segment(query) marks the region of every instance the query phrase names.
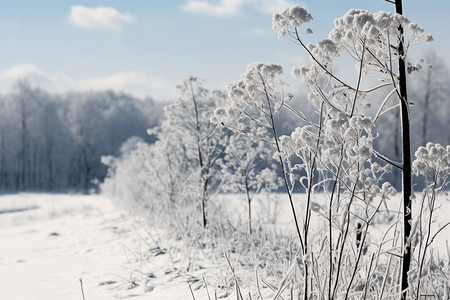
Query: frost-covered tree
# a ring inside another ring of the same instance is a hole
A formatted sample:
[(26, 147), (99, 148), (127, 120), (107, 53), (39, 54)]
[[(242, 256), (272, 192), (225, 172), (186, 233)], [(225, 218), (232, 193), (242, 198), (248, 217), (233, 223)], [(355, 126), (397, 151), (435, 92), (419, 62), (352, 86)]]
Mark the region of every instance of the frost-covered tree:
[[(199, 223), (206, 228), (207, 222), (207, 208), (210, 190), (219, 186), (220, 178), (220, 171), (217, 165), (217, 161), (223, 154), (228, 141), (229, 132), (221, 126), (211, 123), (209, 119), (214, 109), (225, 102), (225, 94), (219, 91), (211, 91), (205, 88), (203, 81), (193, 76), (189, 76), (177, 87), (180, 98), (164, 107), (164, 120), (156, 127), (147, 131), (150, 136), (157, 141), (150, 145), (137, 143), (138, 147), (121, 158), (106, 157), (102, 160), (109, 166), (109, 176), (102, 188), (107, 192), (118, 195), (115, 191), (123, 190), (126, 195), (126, 200), (145, 204), (151, 211), (158, 207), (160, 211), (170, 215), (179, 223), (180, 206), (185, 208), (189, 206), (200, 210)], [(139, 168), (138, 164), (142, 165), (135, 183), (119, 179), (128, 176), (133, 179), (133, 168)], [(139, 194), (133, 195), (132, 189), (140, 190)]]
[[(72, 93), (67, 96), (63, 114), (69, 126), (73, 140), (73, 153), (71, 163), (70, 181), (73, 186), (86, 191), (94, 187), (96, 179), (102, 179), (106, 172), (106, 167), (99, 162), (102, 155), (117, 155), (121, 144), (132, 136), (139, 136), (149, 139), (145, 134), (147, 128), (155, 126), (160, 118), (158, 114), (161, 110), (157, 108), (152, 101), (138, 99), (122, 94), (117, 94), (111, 91), (104, 92)], [(149, 106), (157, 109), (151, 113), (147, 112)]]
[(414, 150), (420, 146), (424, 146), (429, 142), (446, 144), (450, 143), (450, 134), (442, 128), (450, 128), (450, 118), (447, 117), (450, 113), (450, 107), (448, 104), (448, 99), (450, 92), (450, 73), (448, 68), (444, 61), (438, 56), (434, 50), (428, 49), (422, 54), (422, 61), (415, 65), (409, 65), (410, 77), (409, 92), (411, 96), (411, 100), (414, 104), (414, 108), (411, 113), (412, 130), (415, 134), (412, 142)]
[(108, 174), (101, 186), (102, 192), (111, 197), (121, 201), (116, 201), (119, 205), (123, 206), (132, 211), (140, 211), (144, 210), (150, 215), (155, 215), (163, 211), (157, 207), (158, 203), (157, 199), (159, 190), (155, 190), (156, 184), (151, 184), (155, 182), (152, 156), (151, 145), (144, 142), (143, 139), (135, 136), (124, 142), (121, 148), (121, 153), (120, 157), (116, 158), (112, 156), (103, 156), (101, 160), (108, 168)]
[(153, 182), (155, 186), (153, 188), (155, 193), (166, 203), (167, 210), (170, 214), (178, 204), (186, 199), (186, 195), (189, 194), (188, 189), (193, 186), (197, 186), (197, 176), (193, 176), (193, 170), (196, 170), (198, 166), (195, 162), (187, 156), (187, 148), (180, 136), (180, 131), (174, 129), (170, 119), (165, 119), (157, 129), (153, 130), (148, 130), (148, 133), (156, 136), (157, 140), (149, 150), (149, 157), (150, 161), (148, 164), (152, 170), (154, 178)]
[(167, 121), (161, 126), (161, 135), (164, 136), (164, 132), (171, 132), (170, 136), (172, 141), (176, 143), (175, 147), (185, 148), (186, 153), (186, 157), (192, 164), (193, 168), (188, 171), (197, 182), (195, 186), (199, 195), (199, 201), (201, 213), (201, 223), (205, 228), (207, 224), (207, 203), (209, 199), (209, 191), (213, 182), (211, 182), (217, 170), (216, 165), (217, 159), (223, 154), (224, 148), (227, 142), (227, 134), (224, 128), (215, 124), (211, 123), (209, 119), (215, 108), (225, 101), (225, 95), (219, 91), (210, 91), (203, 87), (203, 82), (198, 78), (193, 76), (189, 76), (177, 87), (180, 97), (172, 104), (165, 106), (165, 114)]
[(31, 90), (29, 86), (26, 82), (19, 82), (16, 88), (17, 106), (18, 127), (20, 144), (18, 153), (17, 154), (17, 162), (18, 164), (16, 178), (16, 185), (19, 189), (23, 189), (30, 184), (31, 170), (32, 161), (31, 160), (31, 144), (31, 130), (35, 127), (30, 124), (32, 121), (31, 112), (38, 108), (35, 97), (31, 97)]
[(225, 154), (223, 158), (219, 160), (223, 181), (222, 188), (225, 192), (232, 192), (244, 194), (248, 207), (248, 230), (251, 235), (252, 231), (252, 200), (256, 194), (270, 192), (276, 190), (281, 184), (280, 179), (276, 172), (277, 169), (275, 165), (271, 164), (265, 167), (264, 166), (269, 161), (272, 154), (271, 148), (262, 142), (253, 140), (244, 135), (236, 134), (231, 136), (228, 144), (225, 149)]
[(19, 81), (10, 93), (0, 96), (0, 177), (0, 189), (9, 191), (22, 190), (77, 190), (95, 187), (94, 180), (102, 180), (106, 172), (105, 167), (100, 164), (100, 155), (117, 155), (121, 144), (131, 136), (138, 135), (150, 142), (151, 138), (146, 135), (146, 129), (154, 126), (159, 122), (162, 105), (154, 103), (151, 99), (138, 99), (128, 95), (114, 93), (110, 91), (86, 93), (51, 94), (41, 89), (33, 87), (26, 81)]

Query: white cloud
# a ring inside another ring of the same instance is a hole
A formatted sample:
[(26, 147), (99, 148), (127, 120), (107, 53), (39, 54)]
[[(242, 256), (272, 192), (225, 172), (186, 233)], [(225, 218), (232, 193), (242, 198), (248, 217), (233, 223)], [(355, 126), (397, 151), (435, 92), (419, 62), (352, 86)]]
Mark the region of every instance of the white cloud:
[(175, 82), (170, 82), (166, 77), (153, 77), (142, 71), (133, 71), (121, 72), (105, 76), (80, 79), (75, 79), (63, 74), (53, 74), (47, 73), (34, 64), (19, 64), (8, 69), (0, 71), (0, 92), (9, 92), (14, 84), (19, 80), (24, 79), (28, 81), (34, 86), (42, 88), (51, 92), (66, 92), (72, 90), (78, 91), (101, 90), (105, 90), (110, 89), (115, 91), (128, 93), (138, 97), (150, 96), (157, 100), (170, 100), (176, 97)]
[(223, 16), (236, 15), (239, 11), (242, 5), (249, 0), (222, 0), (217, 4), (212, 4), (208, 1), (188, 0), (186, 4), (181, 8), (187, 11), (195, 13), (203, 13), (208, 15)]
[(105, 29), (119, 31), (124, 23), (135, 23), (135, 18), (130, 14), (128, 12), (122, 13), (111, 7), (100, 7), (92, 8), (81, 6), (72, 6), (70, 9), (69, 21), (73, 24), (87, 29)]
[(281, 11), (286, 8), (290, 7), (294, 5), (295, 4), (291, 2), (286, 0), (254, 0), (255, 4), (256, 7), (263, 12), (270, 14), (276, 13)]
[(180, 8), (184, 10), (194, 13), (205, 14), (215, 16), (230, 16), (239, 14), (241, 10), (245, 4), (250, 4), (259, 10), (265, 13), (272, 14), (282, 10), (293, 5), (293, 3), (289, 1), (285, 0), (220, 0), (217, 4), (217, 1), (201, 0), (187, 0), (186, 4)]
[(137, 96), (143, 97), (149, 95), (158, 99), (167, 99), (175, 96), (175, 88), (166, 82), (165, 78), (153, 78), (141, 71), (129, 71), (127, 72), (122, 72), (102, 77), (91, 78), (80, 81), (79, 88), (83, 90), (102, 90), (109, 89), (120, 92), (121, 91), (131, 93)]
[(51, 75), (45, 72), (37, 66), (33, 64), (19, 64), (7, 69), (0, 72), (0, 91), (5, 92), (9, 91), (12, 86), (19, 80), (26, 80), (36, 86), (46, 89), (50, 91), (59, 92), (68, 90), (73, 88), (74, 85), (72, 80), (67, 76), (63, 74), (53, 74)]
[(36, 66), (32, 64), (21, 64), (12, 67), (8, 69), (1, 72), (0, 75), (3, 79), (12, 80), (14, 80), (26, 78), (34, 75), (41, 76), (45, 77), (46, 76), (44, 72)]

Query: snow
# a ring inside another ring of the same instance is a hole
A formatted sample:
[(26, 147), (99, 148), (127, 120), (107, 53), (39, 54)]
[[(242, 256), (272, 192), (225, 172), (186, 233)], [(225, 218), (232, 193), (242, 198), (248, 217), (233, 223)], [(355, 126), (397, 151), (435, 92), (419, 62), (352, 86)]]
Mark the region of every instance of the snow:
[[(226, 290), (218, 287), (219, 282), (230, 275), (223, 258), (212, 261), (211, 254), (202, 254), (204, 250), (194, 247), (186, 248), (182, 240), (168, 241), (168, 232), (148, 226), (145, 218), (133, 216), (126, 210), (117, 207), (104, 195), (33, 194), (0, 195), (0, 294), (2, 299), (28, 300), (69, 299), (82, 299), (80, 279), (82, 280), (85, 299), (192, 299), (190, 285), (197, 300), (209, 299), (203, 281), (207, 281), (210, 297), (214, 298), (215, 291), (220, 299), (234, 299), (231, 282)], [(289, 207), (284, 194), (277, 194), (266, 200), (256, 199), (254, 212), (257, 220), (271, 224), (283, 232), (294, 232)], [(222, 214), (234, 217), (228, 221), (245, 226), (246, 209), (240, 196), (231, 194), (219, 197), (225, 204)], [(436, 226), (443, 226), (448, 220), (446, 213), (450, 207), (447, 193), (438, 200), (442, 208), (437, 211)], [(446, 228), (441, 232), (436, 246), (445, 257), (447, 248), (445, 242), (450, 236), (450, 229)], [(254, 270), (237, 269), (241, 278), (254, 276)], [(265, 299), (274, 294), (268, 287), (261, 287)], [(297, 203), (302, 202), (304, 195), (295, 194)], [(194, 260), (195, 268), (187, 270)], [(245, 289), (246, 282), (244, 278), (241, 288)], [(381, 224), (379, 234), (384, 230)]]
[[(203, 282), (203, 277), (207, 283), (210, 296), (214, 298), (214, 292), (223, 299), (232, 299), (232, 287), (225, 289), (218, 288), (217, 284), (229, 271), (224, 265), (224, 259), (218, 262), (205, 257), (199, 248), (185, 249), (182, 240), (170, 245), (166, 238), (167, 233), (148, 226), (142, 217), (132, 216), (129, 212), (115, 206), (106, 196), (95, 195), (39, 194), (25, 194), (0, 195), (0, 298), (17, 300), (82, 299), (80, 279), (82, 280), (85, 299), (192, 299), (190, 285), (197, 300), (208, 299), (208, 295)], [(240, 207), (241, 213), (234, 213), (234, 223), (245, 223), (246, 211), (242, 199), (231, 194), (227, 201), (231, 210)], [(261, 206), (255, 202), (255, 214), (259, 219), (276, 218), (270, 207), (276, 208), (278, 201)], [(188, 271), (186, 266), (194, 262), (196, 267)], [(284, 221), (280, 228), (287, 225)]]
[[(68, 299), (82, 299), (80, 280), (81, 278), (86, 299), (187, 299), (192, 298), (186, 277), (176, 273), (167, 273), (168, 255), (153, 245), (148, 245), (150, 238), (141, 238), (146, 235), (142, 220), (135, 217), (130, 217), (128, 213), (113, 206), (107, 198), (97, 195), (16, 194), (0, 196), (0, 294), (2, 299), (29, 300)], [(194, 291), (200, 296), (205, 291)], [(134, 279), (140, 286), (132, 285)]]

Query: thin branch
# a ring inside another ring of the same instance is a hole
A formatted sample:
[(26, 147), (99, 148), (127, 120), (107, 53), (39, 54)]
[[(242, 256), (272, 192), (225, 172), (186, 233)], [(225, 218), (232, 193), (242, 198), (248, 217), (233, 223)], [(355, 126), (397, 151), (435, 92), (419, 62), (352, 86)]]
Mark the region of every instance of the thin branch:
[(81, 277), (79, 280), (82, 294), (83, 300), (85, 300), (84, 288), (83, 287), (83, 281)]
[(400, 107), (400, 104), (395, 104), (397, 105), (394, 105), (388, 108), (379, 114), (381, 115), (377, 116), (379, 117), (385, 114), (390, 111)]
[[(261, 281), (274, 292), (278, 291), (277, 290), (277, 288), (276, 288), (268, 282), (263, 278), (261, 278)], [(283, 300), (285, 299), (280, 295), (277, 297)]]
[(428, 246), (431, 245), (438, 234), (449, 225), (450, 225), (450, 222), (447, 223), (436, 232), (432, 237), (429, 243), (428, 242)]
[(188, 287), (189, 286), (190, 291), (193, 298), (193, 300), (196, 300), (195, 296), (192, 289), (191, 285), (189, 283)]
[(289, 105), (285, 103), (282, 105), (287, 108), (290, 111), (296, 116), (303, 121), (308, 123), (312, 125), (312, 122), (300, 111), (298, 112), (293, 108)]
[(301, 246), (304, 251), (305, 245), (301, 233), (296, 211), (293, 200), (292, 192), (289, 187), (284, 161), (281, 154), (281, 148), (279, 144), (277, 130), (276, 132), (274, 117), (272, 113), (272, 109), (269, 94), (267, 88), (266, 83), (262, 75), (263, 74), (259, 74), (261, 81), (263, 85), (264, 91), (268, 105), (268, 111), (270, 115), (270, 120), (275, 142), (276, 148), (278, 152), (279, 161), (282, 169), (284, 183), (287, 191), (292, 212), (298, 236)]
[(374, 123), (378, 118), (378, 117), (382, 115), (382, 113), (381, 112), (387, 102), (390, 98), (396, 91), (396, 89), (392, 89), (385, 98), (380, 106), (380, 107), (374, 119)]
[(354, 90), (356, 89), (352, 87), (344, 82), (333, 74), (324, 66), (320, 63), (317, 59), (306, 46), (300, 38), (299, 33), (298, 35), (298, 30), (299, 29), (295, 28), (295, 37), (303, 48), (304, 48), (315, 62), (330, 76), (341, 84), (352, 90)]
[(396, 162), (392, 160), (381, 154), (375, 150), (373, 148), (373, 151), (374, 155), (378, 157), (380, 159), (384, 161), (401, 170), (403, 170), (403, 164), (398, 162)]
[(350, 115), (350, 117), (352, 117), (354, 113), (357, 100), (357, 98), (360, 87), (362, 76), (364, 56), (366, 47), (365, 46), (365, 40), (363, 43), (363, 47), (362, 56), (360, 62), (360, 66), (359, 70), (358, 79), (357, 85), (354, 98)]

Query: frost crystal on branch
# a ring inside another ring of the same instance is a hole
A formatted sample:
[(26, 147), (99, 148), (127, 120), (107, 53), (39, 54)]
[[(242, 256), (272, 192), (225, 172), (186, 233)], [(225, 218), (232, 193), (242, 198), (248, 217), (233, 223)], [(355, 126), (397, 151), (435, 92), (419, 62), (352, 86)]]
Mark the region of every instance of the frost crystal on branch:
[[(310, 22), (313, 18), (301, 5), (297, 5), (286, 9), (280, 13), (273, 14), (273, 19), (272, 23), (273, 25), (273, 29), (278, 32), (278, 37), (282, 38), (291, 30), (300, 27), (302, 24)], [(312, 31), (309, 29), (310, 33)]]
[(428, 173), (437, 174), (441, 173), (446, 173), (446, 177), (450, 171), (450, 146), (445, 147), (439, 144), (435, 144), (430, 142), (424, 147), (419, 147), (415, 154), (416, 158), (412, 165), (413, 171), (416, 175), (420, 175), (427, 176)]
[(229, 96), (232, 101), (232, 106), (235, 108), (241, 108), (248, 105), (252, 105), (257, 98), (265, 97), (266, 93), (273, 94), (275, 89), (274, 77), (278, 74), (282, 74), (282, 66), (275, 64), (253, 63), (248, 66), (245, 74), (243, 74), (242, 79), (229, 84), (228, 91)]
[(215, 109), (214, 114), (211, 118), (212, 123), (225, 125), (234, 131), (246, 134), (255, 137), (260, 140), (267, 141), (267, 130), (271, 128), (270, 114), (274, 114), (280, 110), (284, 102), (290, 100), (288, 95), (285, 100), (279, 93), (281, 85), (275, 82), (275, 76), (281, 74), (283, 70), (281, 66), (277, 64), (265, 63), (253, 63), (248, 66), (246, 71), (242, 76), (240, 80), (233, 82), (228, 85), (228, 92), (229, 100), (226, 107), (219, 107)]
[[(283, 71), (281, 66), (277, 64), (257, 63), (251, 63), (247, 68), (246, 72), (242, 78), (243, 87), (244, 87), (247, 95), (252, 98), (264, 96), (266, 92), (272, 93), (274, 89), (274, 79), (276, 75), (282, 74)], [(232, 85), (230, 90), (230, 96), (233, 96), (233, 91), (234, 93), (235, 89)]]
[(310, 50), (311, 55), (317, 58), (320, 58), (321, 63), (326, 67), (332, 66), (331, 65), (331, 63), (334, 57), (338, 57), (340, 49), (336, 43), (329, 39), (324, 39), (326, 40), (321, 41), (317, 44), (316, 45), (310, 44), (307, 45), (309, 52)]
[(342, 45), (360, 58), (364, 48), (366, 48), (366, 59), (373, 61), (379, 60), (384, 61), (389, 60), (391, 55), (395, 57), (397, 56), (395, 49), (391, 49), (391, 44), (397, 42), (396, 39), (399, 33), (399, 27), (403, 28), (408, 45), (419, 41), (431, 42), (433, 39), (431, 35), (425, 34), (423, 29), (416, 24), (411, 22), (404, 16), (381, 11), (377, 13), (371, 13), (365, 10), (351, 9), (342, 17), (334, 21), (335, 28), (329, 33), (329, 38), (336, 43)]
[(356, 68), (365, 74), (370, 70), (390, 75), (392, 71), (389, 63), (398, 59), (399, 53), (397, 52), (399, 31), (402, 27), (406, 51), (411, 44), (419, 42), (430, 42), (434, 39), (416, 24), (411, 22), (402, 15), (385, 12), (371, 13), (365, 10), (351, 9), (344, 16), (334, 20), (334, 27), (330, 32), (328, 38), (315, 44), (305, 44), (299, 34), (298, 28), (303, 24), (312, 20), (311, 16), (300, 4), (273, 15), (273, 28), (281, 39), (287, 35), (304, 47), (310, 56), (313, 63), (311, 67), (294, 67), (293, 72), (293, 77), (302, 79), (313, 91), (320, 77), (330, 77), (339, 82), (339, 84), (351, 88), (333, 74), (332, 65), (334, 59), (340, 56), (342, 51), (349, 53), (356, 61)]

